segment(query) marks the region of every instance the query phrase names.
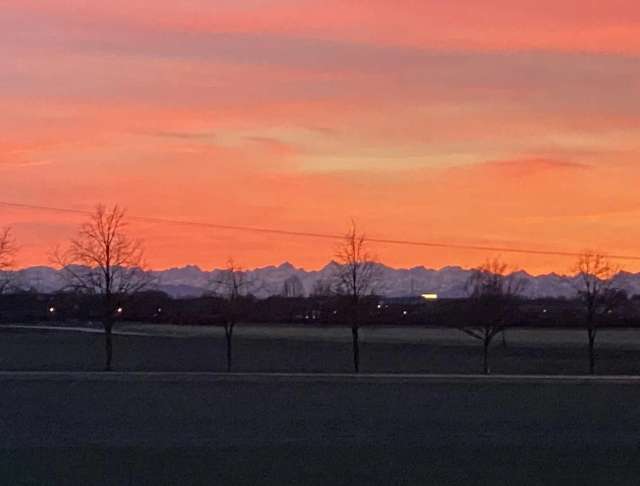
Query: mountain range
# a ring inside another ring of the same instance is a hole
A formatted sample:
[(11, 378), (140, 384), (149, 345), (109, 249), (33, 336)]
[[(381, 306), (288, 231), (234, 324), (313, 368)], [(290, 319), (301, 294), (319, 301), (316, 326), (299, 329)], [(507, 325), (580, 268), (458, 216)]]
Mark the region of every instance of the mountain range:
[[(471, 270), (451, 265), (438, 270), (421, 266), (404, 269), (377, 264), (379, 273), (377, 294), (389, 297), (416, 296), (427, 293), (434, 293), (443, 298), (455, 298), (467, 296), (466, 286)], [(321, 269), (308, 271), (286, 262), (278, 266), (269, 266), (245, 271), (246, 278), (251, 284), (251, 291), (256, 297), (263, 298), (275, 295), (308, 295), (332, 282), (338, 266), (336, 262), (331, 262)], [(211, 282), (215, 281), (222, 271), (218, 269), (207, 271), (192, 265), (183, 267), (149, 272), (153, 278), (153, 287), (177, 298), (200, 296), (211, 289)], [(513, 274), (524, 281), (523, 295), (530, 298), (553, 297), (563, 297), (570, 298), (576, 295), (576, 277), (556, 274), (533, 275), (520, 271)], [(64, 285), (60, 271), (50, 267), (38, 266), (14, 271), (14, 281), (19, 287), (48, 293), (60, 290)], [(640, 274), (621, 272), (615, 278), (615, 286), (626, 291), (630, 295), (640, 294)]]

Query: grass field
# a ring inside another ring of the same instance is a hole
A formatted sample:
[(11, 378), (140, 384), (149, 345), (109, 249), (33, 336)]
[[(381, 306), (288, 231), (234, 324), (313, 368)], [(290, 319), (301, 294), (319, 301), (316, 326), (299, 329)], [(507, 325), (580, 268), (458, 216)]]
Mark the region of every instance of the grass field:
[(149, 378), (94, 380), (90, 378), (26, 379), (4, 375), (0, 379), (3, 399), (0, 405), (0, 476), (2, 484), (21, 485), (171, 485), (213, 484), (282, 485), (498, 484), (503, 485), (636, 484), (640, 469), (640, 450), (637, 432), (640, 421), (640, 387), (622, 384), (577, 384), (419, 383), (386, 381), (378, 383), (338, 382), (247, 382), (240, 379), (217, 382), (198, 378), (159, 380)]
[[(78, 374), (70, 371), (103, 369), (103, 340), (100, 333), (0, 328), (0, 370), (17, 370), (0, 374), (0, 484), (15, 485), (236, 485), (323, 485), (580, 484), (636, 484), (640, 473), (640, 386), (629, 383), (590, 382), (482, 381), (464, 378), (417, 381), (398, 375), (380, 381), (316, 376), (304, 382), (284, 377), (208, 379), (207, 374), (157, 375), (150, 371), (222, 371), (225, 367), (225, 344), (219, 329), (123, 326), (115, 339), (115, 369), (137, 374)], [(351, 347), (348, 330), (241, 326), (234, 341), (235, 371), (344, 373), (351, 371)], [(481, 370), (482, 356), (480, 345), (457, 331), (378, 328), (363, 331), (362, 370), (366, 373), (476, 373)], [(493, 372), (516, 374), (582, 374), (588, 361), (581, 331), (559, 331), (509, 331), (505, 348), (499, 339), (491, 352)], [(640, 335), (634, 331), (610, 331), (599, 336), (598, 371), (603, 374), (637, 374), (640, 369)], [(66, 371), (58, 375), (24, 375), (25, 370)]]
[[(352, 370), (351, 342), (348, 329), (340, 328), (238, 326), (234, 343), (234, 370), (254, 372), (348, 372)], [(479, 373), (482, 369), (482, 349), (478, 342), (456, 330), (393, 328), (365, 328), (362, 332), (362, 372)], [(223, 371), (225, 367), (225, 345), (221, 328), (121, 325), (114, 342), (114, 365), (116, 370), (186, 371)], [(103, 339), (99, 331), (95, 333), (4, 328), (0, 327), (0, 370), (100, 370), (103, 366)], [(579, 330), (508, 330), (505, 347), (498, 336), (491, 350), (491, 368), (494, 373), (519, 374), (584, 374), (587, 370), (586, 332)], [(640, 374), (640, 330), (612, 330), (600, 332), (597, 343), (597, 372), (604, 374)]]

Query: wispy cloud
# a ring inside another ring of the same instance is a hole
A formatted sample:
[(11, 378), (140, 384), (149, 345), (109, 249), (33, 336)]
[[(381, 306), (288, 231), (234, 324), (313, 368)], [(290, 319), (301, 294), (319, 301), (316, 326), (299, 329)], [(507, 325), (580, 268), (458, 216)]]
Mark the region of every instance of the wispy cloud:
[(215, 141), (216, 135), (212, 133), (200, 132), (182, 132), (160, 131), (148, 133), (152, 136), (162, 138), (184, 140), (190, 140)]
[[(440, 235), (463, 240), (520, 241), (568, 247), (615, 245), (623, 232), (625, 251), (638, 233), (632, 216), (637, 200), (640, 112), (637, 81), (640, 77), (640, 5), (632, 1), (588, 2), (576, 0), (452, 0), (372, 0), (176, 1), (116, 0), (95, 3), (82, 0), (8, 0), (0, 17), (1, 118), (0, 191), (13, 197), (61, 205), (117, 199), (137, 213), (251, 224), (268, 220), (274, 226), (334, 232), (349, 215), (359, 217), (379, 235), (418, 238)], [(327, 259), (315, 245), (253, 240), (245, 244), (232, 236), (177, 235), (158, 227), (151, 257), (168, 264), (192, 261), (206, 266), (230, 249), (242, 249), (247, 265), (269, 263), (281, 254), (306, 264)], [(473, 262), (477, 255), (408, 251), (402, 254), (384, 253), (393, 264)], [(559, 262), (527, 262), (548, 269)], [(33, 240), (34, 250), (51, 242)]]

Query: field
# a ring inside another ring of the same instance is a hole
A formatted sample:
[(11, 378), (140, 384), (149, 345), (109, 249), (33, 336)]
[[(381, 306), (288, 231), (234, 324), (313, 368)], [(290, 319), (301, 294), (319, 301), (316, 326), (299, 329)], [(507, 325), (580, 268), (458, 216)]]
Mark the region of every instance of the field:
[[(261, 372), (352, 372), (352, 363), (350, 333), (348, 329), (334, 328), (270, 326), (238, 326), (233, 345), (234, 371)], [(479, 343), (457, 330), (394, 328), (365, 328), (362, 332), (362, 371), (374, 373), (479, 373), (482, 369), (482, 350)], [(116, 370), (161, 371), (225, 371), (225, 345), (221, 328), (158, 326), (126, 324), (120, 326), (114, 341), (114, 365)], [(100, 370), (103, 366), (103, 339), (99, 331), (94, 333), (24, 328), (0, 327), (0, 370)], [(584, 374), (587, 370), (586, 332), (579, 330), (508, 330), (505, 344), (499, 336), (491, 349), (490, 363), (493, 373), (514, 374)], [(602, 374), (640, 374), (640, 330), (610, 330), (599, 333), (597, 344), (597, 371)]]
[[(240, 327), (234, 348), (237, 375), (211, 374), (224, 369), (224, 342), (219, 329), (123, 326), (115, 340), (115, 366), (132, 373), (101, 373), (103, 345), (100, 333), (2, 328), (0, 338), (0, 384), (0, 484), (21, 485), (187, 485), (198, 484), (294, 485), (548, 484), (636, 484), (640, 469), (638, 426), (640, 422), (640, 381), (634, 378), (600, 379), (465, 377), (310, 375), (263, 375), (250, 372), (311, 372), (336, 373), (351, 372), (351, 350), (348, 332), (343, 329), (319, 329)], [(362, 348), (363, 370), (368, 373), (474, 373), (481, 368), (481, 349), (475, 341), (455, 331), (392, 329), (367, 329)], [(587, 363), (582, 333), (574, 331), (510, 331), (505, 348), (499, 339), (491, 353), (495, 373), (583, 373)], [(598, 366), (601, 373), (632, 374), (640, 369), (640, 339), (636, 331), (615, 331), (601, 335)]]

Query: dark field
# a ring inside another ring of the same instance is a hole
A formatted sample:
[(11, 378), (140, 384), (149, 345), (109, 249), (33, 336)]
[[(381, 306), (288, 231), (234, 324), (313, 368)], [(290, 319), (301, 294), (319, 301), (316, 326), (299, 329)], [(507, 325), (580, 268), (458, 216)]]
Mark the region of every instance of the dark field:
[[(364, 329), (361, 347), (361, 370), (366, 373), (478, 373), (482, 371), (482, 349), (480, 344), (456, 330), (388, 330)], [(352, 372), (351, 344), (348, 330), (311, 330), (304, 340), (300, 328), (239, 329), (233, 343), (234, 371), (253, 372)], [(226, 367), (224, 341), (218, 330), (203, 330), (200, 335), (188, 337), (189, 333), (176, 337), (145, 335), (114, 335), (114, 366), (115, 370), (160, 371), (224, 371)], [(103, 366), (103, 339), (101, 334), (60, 331), (13, 330), (0, 327), (0, 370), (101, 370)], [(492, 373), (511, 374), (584, 374), (589, 370), (585, 331), (530, 331), (508, 331), (506, 348), (498, 337), (489, 352)], [(597, 372), (601, 374), (640, 374), (640, 334), (637, 330), (603, 331), (597, 344)], [(125, 327), (127, 333), (136, 327)]]
[[(0, 373), (0, 485), (119, 485), (264, 484), (268, 485), (517, 484), (638, 484), (640, 464), (640, 382), (530, 381), (389, 377), (385, 378), (240, 376), (202, 374), (110, 373), (80, 373), (40, 374)], [(479, 345), (460, 334), (368, 331), (362, 345), (363, 372), (478, 373), (483, 357)], [(239, 332), (234, 347), (236, 372), (351, 372), (351, 343), (338, 331), (329, 331), (325, 339), (284, 339), (296, 333), (284, 328)], [(101, 370), (103, 365), (102, 334), (4, 329), (0, 333), (0, 370)], [(115, 367), (122, 371), (222, 371), (225, 367), (225, 346), (219, 335), (187, 337), (115, 335)], [(586, 350), (580, 332), (566, 331), (554, 333), (509, 333), (505, 349), (499, 339), (491, 351), (494, 373), (581, 374), (586, 370)], [(636, 333), (622, 332), (602, 336), (597, 367), (602, 374), (636, 374), (640, 368), (640, 350)]]
[(1, 376), (2, 400), (0, 407), (0, 477), (6, 485), (113, 485), (226, 484), (307, 485), (478, 484), (531, 485), (637, 484), (640, 473), (640, 388), (627, 384), (512, 384), (485, 382), (451, 383), (338, 380), (334, 383), (232, 378), (134, 376), (80, 377), (70, 374), (62, 378)]

